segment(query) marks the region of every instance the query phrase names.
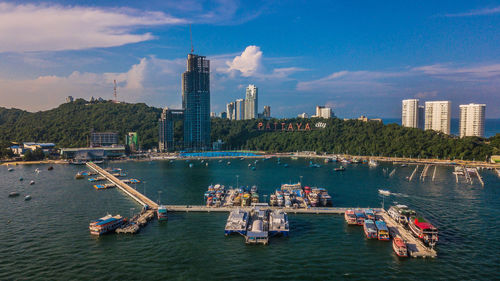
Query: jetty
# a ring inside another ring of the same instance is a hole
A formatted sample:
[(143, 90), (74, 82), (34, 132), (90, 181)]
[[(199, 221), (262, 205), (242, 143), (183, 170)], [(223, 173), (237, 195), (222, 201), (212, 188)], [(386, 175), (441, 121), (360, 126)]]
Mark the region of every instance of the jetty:
[(425, 181), (425, 177), (427, 176), (427, 173), (430, 167), (430, 164), (426, 164), (424, 167), (420, 176), (420, 180), (423, 181)]
[[(265, 206), (259, 205), (260, 210), (267, 210), (271, 211), (278, 210), (282, 210), (287, 213), (300, 214), (330, 214), (343, 215), (346, 210), (353, 209), (357, 209), (364, 210), (371, 209), (375, 211), (382, 211), (382, 209), (374, 208), (362, 208), (352, 207), (348, 208), (344, 207), (322, 207), (300, 208), (291, 208), (272, 206)], [(243, 207), (238, 206), (222, 207), (209, 207), (202, 205), (165, 205), (169, 213), (170, 212), (230, 212), (235, 209), (239, 209), (247, 211), (251, 211), (254, 207), (253, 206)]]
[(395, 221), (384, 211), (380, 211), (376, 214), (383, 217), (389, 230), (392, 237), (400, 236), (405, 242), (407, 246), (408, 250), (410, 256), (416, 258), (433, 258), (437, 257), (437, 252), (433, 249), (428, 247), (419, 239), (412, 235), (412, 234), (409, 230), (404, 228), (401, 224), (399, 224)]
[(92, 162), (87, 162), (86, 165), (92, 170), (96, 172), (109, 181), (114, 184), (121, 190), (126, 194), (139, 203), (144, 206), (148, 206), (150, 208), (154, 209), (158, 209), (158, 204), (153, 201), (127, 184), (99, 166)]
[(419, 167), (418, 164), (416, 167), (409, 178), (408, 181), (411, 182)]

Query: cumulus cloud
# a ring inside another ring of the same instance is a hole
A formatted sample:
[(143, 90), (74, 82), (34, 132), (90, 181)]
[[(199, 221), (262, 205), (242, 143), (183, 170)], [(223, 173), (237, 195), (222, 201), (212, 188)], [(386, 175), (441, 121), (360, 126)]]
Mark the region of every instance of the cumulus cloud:
[(226, 63), (227, 67), (226, 71), (231, 73), (238, 72), (244, 77), (248, 77), (253, 75), (257, 73), (262, 67), (262, 52), (258, 46), (251, 45), (246, 47), (244, 51), (239, 55), (235, 57), (232, 61), (227, 61)]
[(185, 23), (185, 20), (167, 15), (161, 12), (141, 12), (130, 9), (113, 9), (95, 8), (75, 6), (41, 5), (32, 4), (20, 5), (5, 3), (0, 3), (0, 52), (56, 51), (65, 50), (77, 50), (100, 47), (110, 47), (150, 40), (155, 38), (151, 33), (133, 33), (132, 31), (138, 27), (168, 25)]

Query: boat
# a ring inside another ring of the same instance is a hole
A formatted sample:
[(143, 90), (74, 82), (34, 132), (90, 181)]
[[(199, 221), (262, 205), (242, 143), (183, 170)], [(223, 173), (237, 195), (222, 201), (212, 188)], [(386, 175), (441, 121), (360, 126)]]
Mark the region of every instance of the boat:
[(277, 199), (275, 194), (271, 194), (270, 197), (270, 206), (276, 206), (277, 204)]
[(391, 192), (389, 190), (379, 189), (378, 188), (378, 193), (382, 195), (387, 196), (391, 195)]
[(19, 196), (19, 193), (17, 192), (10, 192), (8, 197), (15, 197)]
[(292, 156), (291, 159), (294, 160), (298, 160), (298, 157), (296, 156)]
[(8, 169), (9, 173), (10, 172), (14, 171), (14, 168), (10, 167)]
[(388, 215), (398, 223), (403, 225), (407, 225), (411, 216), (415, 216), (416, 212), (410, 209), (405, 205), (403, 205), (397, 204), (399, 205), (392, 206), (387, 210)]
[(431, 223), (427, 221), (422, 217), (412, 216), (409, 221), (408, 225), (413, 234), (420, 239), (425, 243), (432, 247), (438, 242), (438, 229), (431, 224)]
[(19, 179), (19, 181), (23, 181), (24, 180), (21, 176)]
[(340, 167), (334, 168), (334, 171), (345, 171), (345, 167), (344, 167), (341, 165)]
[(289, 226), (288, 217), (286, 213), (283, 211), (278, 209), (273, 211), (269, 214), (269, 233), (271, 236), (275, 235), (279, 235), (288, 236), (289, 232)]
[(406, 244), (401, 237), (398, 236), (394, 238), (392, 242), (393, 249), (397, 256), (402, 257), (408, 257), (408, 250)]
[(366, 216), (363, 210), (354, 210), (354, 213), (356, 217), (356, 221), (357, 225), (364, 225), (364, 221), (366, 218)]
[(249, 216), (248, 212), (240, 209), (236, 209), (232, 211), (231, 211), (228, 217), (225, 228), (225, 236), (229, 235), (233, 233), (238, 233), (242, 235), (246, 235), (249, 220)]
[(258, 208), (254, 208), (250, 214), (250, 218), (247, 231), (245, 237), (245, 242), (248, 244), (268, 244), (269, 236), (269, 215), (267, 210), (262, 210)]
[(326, 189), (322, 188), (318, 188), (319, 192), (320, 201), (321, 205), (325, 207), (327, 206), (331, 206), (332, 204), (332, 198), (328, 193)]
[(376, 160), (370, 159), (368, 163), (369, 166), (372, 167), (376, 167), (378, 166), (378, 162), (374, 161)]
[(51, 171), (52, 170), (54, 169), (53, 166), (49, 166), (47, 170)]
[(83, 179), (84, 177), (84, 175), (80, 173), (78, 173), (75, 175), (75, 179)]
[(368, 239), (377, 239), (377, 229), (373, 220), (369, 219), (366, 219), (364, 222), (363, 226), (365, 234)]
[(195, 165), (192, 163), (191, 163), (189, 164), (189, 168), (191, 168)]
[(357, 225), (357, 221), (356, 216), (353, 210), (346, 210), (344, 214), (345, 221), (349, 224), (347, 225)]
[(118, 227), (122, 226), (126, 221), (123, 217), (119, 215), (113, 216), (109, 214), (108, 215), (90, 223), (89, 226), (90, 233), (93, 235), (101, 235), (106, 234), (106, 233), (115, 231)]
[(166, 206), (162, 205), (161, 204), (158, 208), (157, 213), (157, 217), (159, 221), (162, 221), (167, 220), (168, 216), (167, 215), (167, 210)]
[(32, 179), (29, 184), (32, 185), (36, 184), (35, 183), (34, 179), (33, 181)]
[(96, 190), (107, 189), (113, 187), (115, 187), (115, 184), (110, 183), (108, 184), (101, 184), (93, 185), (93, 186)]
[(26, 195), (24, 198), (25, 201), (28, 201), (32, 199), (33, 198), (29, 195)]
[(375, 223), (377, 230), (377, 236), (378, 240), (386, 241), (390, 240), (389, 230), (388, 230), (387, 226), (384, 221), (380, 220), (375, 221)]
[(374, 211), (371, 209), (367, 209), (366, 211), (365, 209), (365, 214), (367, 219), (371, 220), (375, 220), (376, 218)]

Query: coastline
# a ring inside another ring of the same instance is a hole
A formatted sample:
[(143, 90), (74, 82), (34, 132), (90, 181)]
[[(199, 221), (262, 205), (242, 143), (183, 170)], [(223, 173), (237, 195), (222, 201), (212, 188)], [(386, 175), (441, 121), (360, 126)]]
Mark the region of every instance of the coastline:
[(59, 159), (61, 160), (48, 160), (30, 161), (18, 161), (4, 162), (0, 164), (2, 166), (6, 166), (15, 165), (13, 166), (20, 165), (24, 165), (43, 164), (68, 164), (70, 163), (66, 160)]

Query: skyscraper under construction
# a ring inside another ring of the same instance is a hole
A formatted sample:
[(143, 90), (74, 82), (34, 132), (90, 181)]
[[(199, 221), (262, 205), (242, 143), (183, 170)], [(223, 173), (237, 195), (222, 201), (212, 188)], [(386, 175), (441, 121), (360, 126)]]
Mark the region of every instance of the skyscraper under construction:
[(209, 149), (210, 145), (210, 76), (210, 63), (205, 56), (200, 56), (192, 54), (188, 54), (187, 65), (187, 69), (182, 75), (182, 102), (184, 113), (184, 149), (192, 151)]

